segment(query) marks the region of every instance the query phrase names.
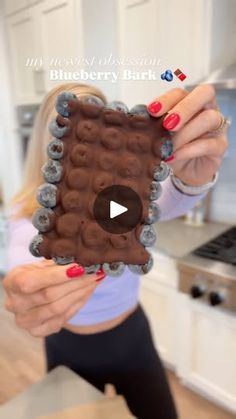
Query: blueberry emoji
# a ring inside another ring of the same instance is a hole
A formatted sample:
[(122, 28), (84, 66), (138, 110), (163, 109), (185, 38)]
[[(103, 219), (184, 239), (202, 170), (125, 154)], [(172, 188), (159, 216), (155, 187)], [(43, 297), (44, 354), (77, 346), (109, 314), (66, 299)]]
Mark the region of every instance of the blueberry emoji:
[(173, 75), (171, 70), (166, 70), (165, 75), (165, 80), (169, 82), (171, 82), (173, 79)]
[(173, 79), (173, 75), (172, 71), (168, 69), (169, 70), (167, 70), (163, 73), (162, 73), (160, 77), (161, 77), (162, 80), (167, 80), (165, 81), (171, 82)]

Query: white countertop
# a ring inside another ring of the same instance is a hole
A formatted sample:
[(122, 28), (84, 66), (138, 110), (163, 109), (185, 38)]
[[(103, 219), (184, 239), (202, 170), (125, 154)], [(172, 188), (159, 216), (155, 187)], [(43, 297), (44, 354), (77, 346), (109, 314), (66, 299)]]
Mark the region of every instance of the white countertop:
[(98, 390), (69, 369), (63, 366), (59, 366), (53, 370), (37, 383), (31, 385), (28, 389), (0, 407), (0, 419), (38, 419), (39, 416), (47, 415), (51, 413), (69, 408), (80, 404), (84, 404), (102, 400), (105, 398), (104, 394), (98, 391)]
[(156, 243), (152, 250), (163, 253), (174, 258), (181, 258), (204, 243), (212, 239), (231, 227), (231, 224), (215, 222), (207, 222), (201, 226), (196, 226), (188, 225), (182, 218), (178, 218), (168, 221), (158, 222), (155, 226), (157, 237)]

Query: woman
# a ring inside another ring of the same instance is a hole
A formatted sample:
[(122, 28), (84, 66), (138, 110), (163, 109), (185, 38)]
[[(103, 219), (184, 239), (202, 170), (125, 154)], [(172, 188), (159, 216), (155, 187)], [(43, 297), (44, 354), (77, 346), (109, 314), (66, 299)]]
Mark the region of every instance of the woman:
[[(44, 336), (48, 371), (60, 364), (64, 364), (76, 372), (102, 391), (106, 383), (112, 383), (118, 392), (124, 395), (133, 414), (140, 419), (172, 419), (178, 417), (161, 362), (154, 347), (147, 319), (138, 301), (139, 279), (136, 274), (127, 271), (119, 278), (106, 277), (102, 271), (86, 276), (83, 267), (74, 264), (65, 266), (56, 266), (53, 261), (39, 261), (29, 254), (28, 247), (29, 243), (36, 232), (31, 223), (30, 219), (37, 205), (35, 198), (36, 189), (43, 181), (40, 169), (46, 159), (46, 146), (51, 139), (48, 129), (48, 125), (55, 112), (54, 107), (57, 95), (66, 89), (80, 97), (94, 95), (105, 101), (103, 94), (97, 88), (73, 83), (57, 87), (46, 96), (39, 111), (27, 157), (24, 186), (15, 199), (12, 207), (13, 215), (9, 220), (10, 238), (8, 253), (9, 272), (3, 281), (7, 295), (5, 303), (6, 309), (14, 313), (17, 326), (27, 330), (34, 336)], [(158, 202), (162, 211), (162, 219), (170, 219), (183, 214), (200, 200), (216, 180), (216, 174), (227, 147), (225, 120), (217, 108), (214, 90), (211, 86), (198, 86), (191, 94), (179, 88), (170, 91), (152, 102), (147, 108), (154, 117), (168, 112), (163, 123), (166, 129), (173, 132), (173, 155), (167, 160), (174, 173), (163, 182), (163, 193)]]

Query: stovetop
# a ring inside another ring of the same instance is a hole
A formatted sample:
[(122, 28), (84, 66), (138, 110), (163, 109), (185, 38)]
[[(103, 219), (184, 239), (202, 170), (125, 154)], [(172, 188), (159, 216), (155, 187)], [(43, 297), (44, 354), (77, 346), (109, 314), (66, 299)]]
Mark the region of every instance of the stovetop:
[(236, 266), (236, 226), (227, 230), (212, 240), (199, 247), (192, 252), (192, 254), (217, 261), (223, 262), (229, 264)]

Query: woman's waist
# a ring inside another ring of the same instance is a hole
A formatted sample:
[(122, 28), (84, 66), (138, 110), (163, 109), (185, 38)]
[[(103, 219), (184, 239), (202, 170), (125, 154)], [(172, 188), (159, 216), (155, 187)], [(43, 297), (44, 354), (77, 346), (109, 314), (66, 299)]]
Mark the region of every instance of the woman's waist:
[(125, 311), (114, 318), (106, 320), (102, 322), (94, 324), (78, 325), (71, 324), (67, 323), (62, 327), (74, 333), (81, 334), (92, 334), (106, 331), (110, 330), (124, 322), (137, 308), (138, 306), (138, 302), (136, 302), (134, 306), (126, 310)]
[(66, 323), (65, 327), (72, 327), (80, 333), (92, 330), (102, 330), (114, 327), (115, 324), (119, 324), (137, 305), (139, 295), (140, 281), (137, 275), (131, 273), (118, 278), (107, 277), (102, 284), (98, 286), (90, 298), (82, 308)]

